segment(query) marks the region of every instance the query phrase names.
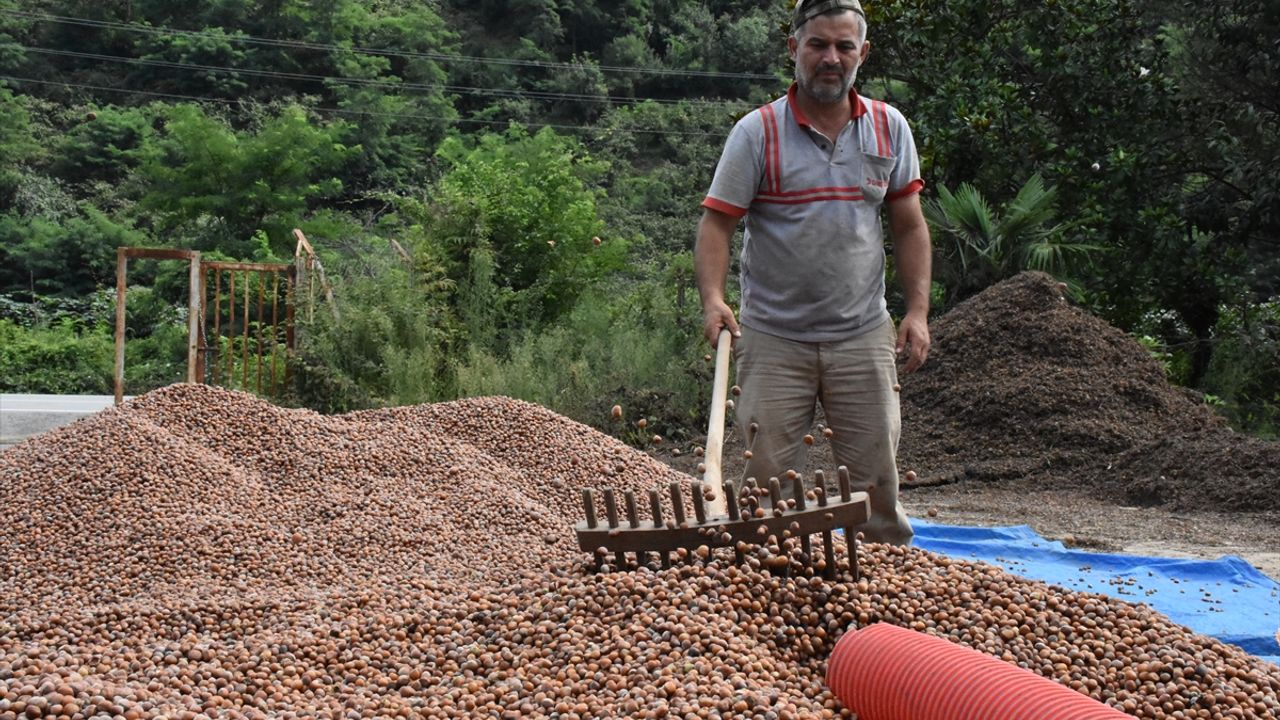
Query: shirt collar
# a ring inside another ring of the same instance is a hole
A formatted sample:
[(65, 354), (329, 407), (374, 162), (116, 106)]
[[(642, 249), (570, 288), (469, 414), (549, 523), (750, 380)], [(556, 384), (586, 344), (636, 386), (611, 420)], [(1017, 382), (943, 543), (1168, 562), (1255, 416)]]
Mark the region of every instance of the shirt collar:
[[(797, 83), (793, 82), (787, 92), (787, 100), (789, 108), (799, 125), (808, 128), (812, 126), (796, 102)], [(856, 120), (867, 112), (867, 108), (855, 89), (851, 89), (849, 95), (851, 110), (851, 120)]]

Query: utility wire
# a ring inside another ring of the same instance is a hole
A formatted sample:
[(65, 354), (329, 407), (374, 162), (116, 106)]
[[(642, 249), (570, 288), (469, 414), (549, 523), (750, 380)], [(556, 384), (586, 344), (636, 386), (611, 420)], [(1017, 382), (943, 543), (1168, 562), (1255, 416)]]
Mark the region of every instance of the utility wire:
[(351, 78), (280, 71), (241, 68), (142, 58), (138, 58), (18, 45), (25, 52), (111, 62), (194, 71), (207, 71), (261, 77), (379, 87), (401, 90), (441, 90), (461, 94), (563, 101), (608, 102), (623, 104), (635, 104), (646, 102), (666, 104), (722, 105), (747, 102), (743, 100), (722, 100), (646, 98), (637, 98), (543, 91), (475, 87), (428, 83), (398, 82), (365, 78)]
[[(506, 66), (533, 67), (564, 70), (581, 69), (581, 64), (435, 53), (358, 47), (346, 47), (329, 44), (266, 38), (244, 35), (217, 34), (160, 27), (5, 9), (0, 9), (0, 14), (41, 21), (159, 35), (176, 35), (219, 39), (232, 42), (291, 48), (354, 53), (372, 55), (424, 59), (445, 62), (465, 62)], [(593, 65), (599, 71), (667, 76), (776, 81), (777, 77), (771, 74), (759, 73), (682, 70), (609, 65)]]
[[(0, 80), (58, 86), (67, 88), (132, 94), (159, 98), (185, 100), (198, 103), (213, 102), (229, 105), (239, 105), (242, 101), (222, 98), (211, 98), (171, 93), (110, 87), (5, 75), (0, 75)], [(431, 120), (440, 121), (450, 124), (465, 123), (506, 127), (516, 121), (470, 119), (408, 113), (389, 113), (310, 105), (295, 102), (294, 105), (310, 111), (343, 115)], [(699, 137), (723, 138), (727, 132), (719, 133), (695, 131), (661, 130), (630, 126), (589, 126), (531, 122), (530, 126), (579, 131), (606, 132), (618, 131), (656, 135), (671, 135)]]

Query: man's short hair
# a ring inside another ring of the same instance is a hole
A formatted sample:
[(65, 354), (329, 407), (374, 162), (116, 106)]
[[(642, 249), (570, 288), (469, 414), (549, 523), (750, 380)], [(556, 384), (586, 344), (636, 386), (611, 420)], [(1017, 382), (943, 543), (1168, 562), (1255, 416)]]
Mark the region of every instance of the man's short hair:
[(798, 0), (793, 11), (792, 22), (792, 34), (798, 37), (799, 32), (803, 25), (813, 18), (821, 15), (841, 13), (851, 11), (859, 15), (861, 19), (862, 39), (865, 39), (866, 29), (866, 16), (859, 0)]

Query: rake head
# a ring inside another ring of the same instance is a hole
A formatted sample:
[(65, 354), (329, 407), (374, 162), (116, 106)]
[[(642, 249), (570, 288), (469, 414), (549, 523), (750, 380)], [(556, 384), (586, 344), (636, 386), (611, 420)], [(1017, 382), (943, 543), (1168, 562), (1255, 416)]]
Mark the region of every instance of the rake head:
[[(716, 548), (733, 548), (737, 562), (742, 563), (753, 547), (780, 547), (792, 538), (799, 538), (801, 560), (831, 578), (837, 569), (832, 532), (839, 529), (845, 533), (850, 568), (856, 578), (858, 574), (855, 528), (868, 519), (870, 502), (866, 492), (851, 492), (847, 467), (838, 468), (840, 498), (828, 498), (822, 471), (815, 473), (815, 490), (807, 501), (802, 478), (793, 477), (793, 499), (783, 501), (780, 480), (772, 477), (766, 489), (750, 479), (737, 494), (731, 481), (724, 481), (722, 490), (729, 499), (727, 514), (707, 515), (707, 486), (700, 482), (692, 483), (693, 522), (688, 519), (681, 484), (673, 481), (667, 486), (672, 517), (665, 519), (661, 489), (649, 489), (650, 520), (641, 520), (634, 491), (624, 491), (625, 522), (619, 513), (617, 493), (613, 488), (602, 489), (606, 523), (598, 521), (595, 489), (583, 489), (582, 496), (586, 518), (575, 527), (580, 549), (592, 553), (596, 569), (605, 569), (608, 556), (614, 556), (613, 568), (624, 569), (648, 564), (651, 554), (656, 555), (661, 566), (670, 568), (672, 551), (685, 558), (704, 558)], [(785, 555), (776, 554), (766, 558), (766, 565), (784, 575), (790, 566)], [(812, 535), (820, 535), (821, 554), (814, 554)]]

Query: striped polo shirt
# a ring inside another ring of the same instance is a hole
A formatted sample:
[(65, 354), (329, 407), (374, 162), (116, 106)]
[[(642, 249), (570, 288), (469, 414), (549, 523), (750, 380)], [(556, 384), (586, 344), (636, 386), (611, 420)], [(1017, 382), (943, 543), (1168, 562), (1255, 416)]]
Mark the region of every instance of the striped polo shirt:
[(923, 187), (914, 140), (903, 114), (883, 102), (861, 98), (851, 91), (852, 119), (835, 139), (827, 138), (813, 128), (796, 104), (794, 83), (787, 95), (744, 116), (731, 131), (703, 206), (747, 220), (741, 257), (741, 322), (756, 330), (795, 341), (822, 342), (844, 340), (875, 328), (888, 317), (885, 300), (885, 256), (880, 214), (881, 204), (918, 192)]

